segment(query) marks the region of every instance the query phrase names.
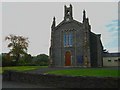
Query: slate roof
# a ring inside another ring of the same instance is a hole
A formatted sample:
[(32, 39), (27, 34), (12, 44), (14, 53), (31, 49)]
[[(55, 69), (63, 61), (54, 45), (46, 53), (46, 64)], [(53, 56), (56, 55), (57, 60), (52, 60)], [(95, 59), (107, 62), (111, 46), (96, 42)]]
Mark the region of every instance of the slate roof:
[(119, 56), (120, 58), (120, 52), (116, 53), (103, 53), (103, 57), (118, 57)]
[(66, 23), (70, 23), (73, 22), (78, 24), (79, 25), (84, 25), (80, 22), (77, 22), (79, 21), (72, 19), (74, 20), (66, 21), (64, 20), (58, 24), (55, 28), (56, 29)]

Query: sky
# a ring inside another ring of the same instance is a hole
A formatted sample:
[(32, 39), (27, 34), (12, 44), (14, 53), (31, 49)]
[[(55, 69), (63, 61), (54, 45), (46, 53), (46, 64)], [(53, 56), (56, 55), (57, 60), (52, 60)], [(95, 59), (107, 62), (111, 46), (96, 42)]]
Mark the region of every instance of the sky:
[[(36, 0), (33, 2), (32, 3), (33, 0), (29, 0), (30, 1), (28, 2), (14, 2), (16, 0), (11, 0), (12, 2), (6, 2), (9, 0), (2, 0), (2, 26), (1, 24), (2, 29), (1, 33), (2, 39), (2, 52), (8, 52), (9, 50), (7, 47), (8, 42), (7, 42), (3, 39), (10, 34), (19, 35), (21, 35), (25, 37), (28, 37), (30, 42), (29, 44), (28, 53), (30, 53), (32, 55), (36, 55), (44, 53), (49, 55), (50, 40), (51, 28), (52, 20), (55, 15), (56, 19), (56, 23), (59, 24), (64, 18), (64, 5), (70, 6), (68, 5), (71, 4), (72, 4), (73, 8), (73, 18), (78, 21), (81, 22), (82, 22), (82, 14), (84, 8), (86, 11), (87, 17), (89, 18), (91, 27), (91, 31), (97, 34), (101, 34), (101, 40), (104, 47), (104, 49), (106, 49), (110, 52), (118, 52), (118, 5), (117, 1), (119, 0), (104, 0), (107, 2), (97, 2), (98, 0), (95, 2), (92, 0), (94, 2), (87, 2), (88, 0), (83, 1), (85, 2), (35, 2)], [(75, 0), (73, 1), (77, 1), (79, 0)], [(25, 1), (29, 1), (27, 0), (25, 0)], [(54, 1), (56, 0), (51, 0)], [(1, 9), (1, 5), (0, 7)]]

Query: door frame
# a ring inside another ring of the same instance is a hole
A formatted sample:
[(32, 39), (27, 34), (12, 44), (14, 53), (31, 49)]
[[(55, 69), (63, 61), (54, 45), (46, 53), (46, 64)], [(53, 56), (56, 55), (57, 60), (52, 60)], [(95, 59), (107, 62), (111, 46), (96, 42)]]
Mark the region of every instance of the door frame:
[[(71, 66), (72, 64), (72, 54), (70, 50), (66, 51), (65, 50), (64, 58), (65, 62), (64, 60), (64, 66)], [(70, 54), (70, 65), (66, 65), (66, 53), (69, 52)]]

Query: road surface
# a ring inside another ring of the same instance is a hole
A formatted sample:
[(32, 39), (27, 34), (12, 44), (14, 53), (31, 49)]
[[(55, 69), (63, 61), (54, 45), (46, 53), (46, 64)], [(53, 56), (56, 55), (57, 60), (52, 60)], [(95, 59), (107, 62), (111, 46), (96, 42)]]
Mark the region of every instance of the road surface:
[[(1, 90), (1, 88), (50, 88), (52, 87), (45, 86), (41, 84), (38, 85), (25, 83), (20, 82), (8, 81), (3, 81), (2, 83), (2, 75), (0, 75), (0, 81), (1, 81), (0, 85), (0, 90)], [(3, 89), (3, 90), (4, 90), (5, 89)]]

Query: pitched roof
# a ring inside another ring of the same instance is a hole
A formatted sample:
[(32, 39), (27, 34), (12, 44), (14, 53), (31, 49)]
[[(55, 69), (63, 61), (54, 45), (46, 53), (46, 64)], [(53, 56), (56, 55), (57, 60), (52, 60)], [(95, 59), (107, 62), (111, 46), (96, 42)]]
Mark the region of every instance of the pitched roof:
[(120, 58), (120, 52), (116, 53), (103, 53), (103, 57), (118, 57), (119, 56)]
[(82, 23), (77, 21), (78, 20), (73, 20), (75, 19), (68, 21), (66, 21), (64, 20), (58, 24), (55, 28), (56, 29), (64, 24), (74, 22), (78, 24), (78, 25), (82, 25)]

